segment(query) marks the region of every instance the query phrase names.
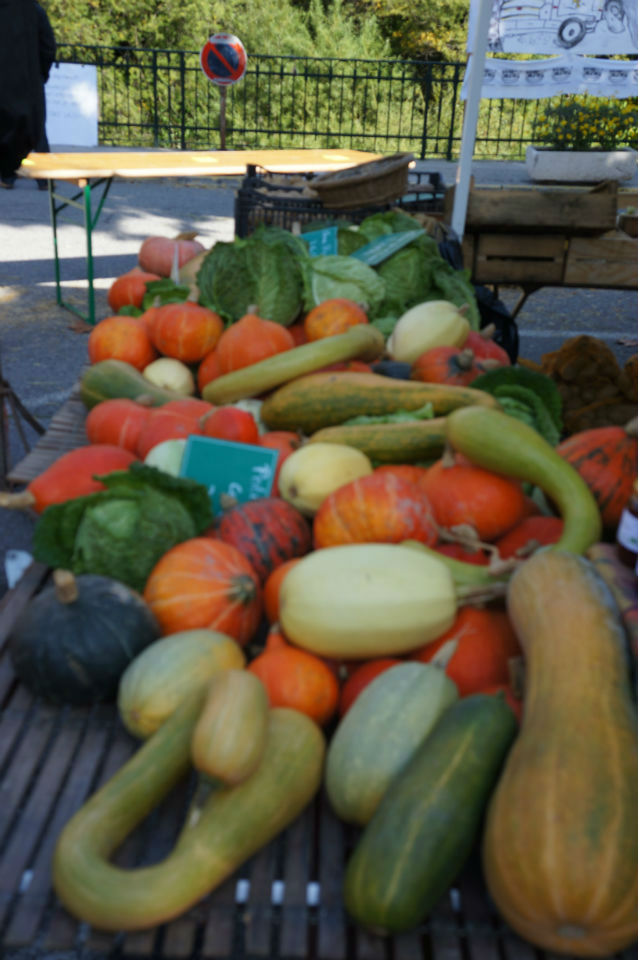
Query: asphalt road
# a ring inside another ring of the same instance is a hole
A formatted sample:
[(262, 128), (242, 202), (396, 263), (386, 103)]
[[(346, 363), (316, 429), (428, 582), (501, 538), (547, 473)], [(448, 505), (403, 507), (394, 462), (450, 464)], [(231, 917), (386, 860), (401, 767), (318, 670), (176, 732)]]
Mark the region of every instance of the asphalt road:
[[(45, 426), (69, 394), (87, 360), (86, 330), (79, 331), (76, 316), (56, 304), (52, 234), (47, 191), (38, 191), (34, 182), (21, 178), (13, 191), (0, 191), (0, 359), (4, 377), (32, 414)], [(236, 179), (114, 181), (93, 235), (98, 319), (108, 314), (106, 294), (113, 279), (135, 265), (140, 244), (149, 234), (170, 236), (193, 229), (205, 246), (234, 237), (234, 192), (240, 182)], [(638, 349), (638, 293), (608, 290), (544, 288), (531, 295), (518, 316), (522, 356), (533, 360), (558, 347), (566, 337), (588, 332), (610, 343), (622, 362)], [(59, 227), (58, 247), (62, 262), (64, 297), (83, 311), (86, 307), (85, 235), (80, 211), (69, 206), (67, 219)], [(28, 515), (1, 510), (0, 520), (0, 596), (6, 588), (6, 551), (29, 549), (33, 519)], [(507, 183), (528, 182), (523, 164), (476, 163), (473, 172), (476, 183)], [(439, 171), (448, 185), (455, 181), (456, 164), (432, 161), (420, 164), (421, 169)], [(17, 462), (25, 453), (21, 439), (10, 419), (11, 463)], [(510, 309), (520, 295), (518, 289), (504, 288), (499, 293)], [(58, 189), (71, 197), (76, 188), (58, 182)], [(25, 426), (27, 443), (37, 440), (35, 432)]]

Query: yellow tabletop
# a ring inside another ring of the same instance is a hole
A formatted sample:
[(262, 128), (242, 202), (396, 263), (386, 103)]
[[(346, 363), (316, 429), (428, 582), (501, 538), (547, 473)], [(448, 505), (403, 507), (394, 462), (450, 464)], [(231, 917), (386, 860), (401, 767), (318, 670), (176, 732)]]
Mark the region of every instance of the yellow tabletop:
[(24, 159), (20, 168), (20, 175), (35, 179), (72, 180), (109, 177), (134, 178), (210, 176), (215, 175), (244, 175), (248, 165), (257, 165), (275, 173), (286, 173), (339, 170), (377, 159), (382, 155), (362, 151), (343, 149), (294, 149), (288, 150), (192, 151), (121, 151), (53, 153), (31, 153)]

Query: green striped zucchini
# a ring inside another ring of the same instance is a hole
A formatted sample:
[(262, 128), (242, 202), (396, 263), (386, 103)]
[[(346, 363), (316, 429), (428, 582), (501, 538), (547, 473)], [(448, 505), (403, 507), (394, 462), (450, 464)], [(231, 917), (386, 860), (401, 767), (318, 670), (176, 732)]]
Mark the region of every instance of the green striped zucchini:
[(342, 444), (359, 449), (372, 460), (381, 463), (413, 463), (435, 458), (441, 455), (444, 448), (446, 434), (444, 416), (427, 420), (417, 420), (405, 422), (351, 425), (343, 424), (324, 428), (314, 433), (310, 438), (310, 442), (320, 442)]
[(409, 762), (391, 783), (375, 813), (363, 832), (347, 865), (344, 883), (344, 900), (347, 911), (359, 925), (378, 933), (400, 933), (410, 930), (422, 922), (461, 871), (479, 834), (485, 808), (496, 782), (504, 759), (517, 730), (516, 718), (501, 695), (475, 694), (458, 701), (447, 709)]

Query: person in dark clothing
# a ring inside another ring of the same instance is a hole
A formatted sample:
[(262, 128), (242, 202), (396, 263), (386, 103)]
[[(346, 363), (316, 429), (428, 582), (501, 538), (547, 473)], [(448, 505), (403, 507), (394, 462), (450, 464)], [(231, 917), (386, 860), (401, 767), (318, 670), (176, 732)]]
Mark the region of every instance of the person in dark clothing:
[[(56, 55), (56, 43), (53, 31), (45, 11), (36, 0), (0, 0), (0, 183), (5, 188), (12, 188), (17, 176), (16, 172), (24, 158), (32, 151), (48, 152), (49, 148), (46, 132), (45, 84)], [(46, 181), (38, 181), (39, 189), (46, 188)]]

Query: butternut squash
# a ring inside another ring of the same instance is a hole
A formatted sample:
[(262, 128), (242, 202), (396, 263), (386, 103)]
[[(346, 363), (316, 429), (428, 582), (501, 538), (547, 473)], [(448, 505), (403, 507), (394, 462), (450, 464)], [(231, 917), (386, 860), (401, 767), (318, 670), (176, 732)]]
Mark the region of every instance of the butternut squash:
[(588, 560), (569, 552), (549, 550), (536, 553), (510, 577), (506, 605), (525, 655), (526, 675), (523, 722), (488, 808), (483, 847), (484, 872), (489, 891), (501, 915), (522, 937), (544, 950), (578, 956), (608, 956), (624, 949), (638, 937), (638, 819), (635, 812), (638, 793), (638, 721), (630, 684), (625, 636), (613, 596)]

